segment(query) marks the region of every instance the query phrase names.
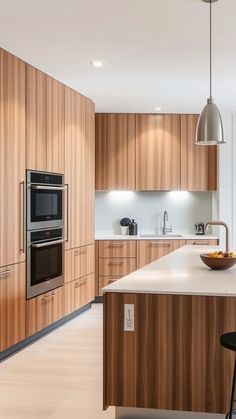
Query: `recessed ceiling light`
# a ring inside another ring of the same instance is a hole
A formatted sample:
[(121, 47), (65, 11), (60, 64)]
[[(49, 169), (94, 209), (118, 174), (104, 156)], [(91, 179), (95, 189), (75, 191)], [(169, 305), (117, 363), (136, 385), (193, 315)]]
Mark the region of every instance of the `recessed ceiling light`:
[(105, 67), (106, 64), (102, 61), (96, 60), (94, 61), (92, 61), (91, 64), (93, 67), (102, 68), (100, 67)]
[(162, 108), (160, 107), (154, 107), (154, 111), (157, 112), (163, 111), (162, 110)]

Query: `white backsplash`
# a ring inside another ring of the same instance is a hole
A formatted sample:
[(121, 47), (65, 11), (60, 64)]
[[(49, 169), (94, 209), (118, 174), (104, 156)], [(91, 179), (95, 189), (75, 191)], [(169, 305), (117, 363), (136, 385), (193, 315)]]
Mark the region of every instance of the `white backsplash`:
[(120, 234), (120, 219), (124, 217), (134, 218), (138, 225), (138, 233), (156, 233), (158, 228), (158, 219), (161, 215), (161, 222), (162, 222), (164, 210), (168, 210), (169, 220), (168, 225), (172, 225), (174, 232), (187, 233), (194, 233), (194, 226), (195, 222), (200, 221), (206, 222), (212, 218), (212, 193), (208, 192), (144, 192), (109, 191), (111, 192), (96, 192), (96, 204), (95, 208), (96, 212), (96, 232), (111, 232), (116, 234)]

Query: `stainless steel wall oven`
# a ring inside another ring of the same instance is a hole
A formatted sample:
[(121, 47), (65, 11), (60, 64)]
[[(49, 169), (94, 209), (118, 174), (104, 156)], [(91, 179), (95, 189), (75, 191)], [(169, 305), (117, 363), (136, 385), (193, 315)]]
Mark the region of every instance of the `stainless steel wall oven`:
[(31, 298), (48, 291), (63, 285), (64, 281), (64, 277), (63, 273), (64, 269), (64, 261), (63, 257), (64, 251), (64, 241), (65, 243), (63, 228), (55, 228), (51, 229), (30, 231), (27, 232), (27, 299)]
[(62, 174), (57, 174), (45, 172), (28, 171), (27, 172), (27, 230), (33, 230), (37, 229), (59, 227), (63, 225), (64, 201), (64, 190), (65, 192), (64, 177)]

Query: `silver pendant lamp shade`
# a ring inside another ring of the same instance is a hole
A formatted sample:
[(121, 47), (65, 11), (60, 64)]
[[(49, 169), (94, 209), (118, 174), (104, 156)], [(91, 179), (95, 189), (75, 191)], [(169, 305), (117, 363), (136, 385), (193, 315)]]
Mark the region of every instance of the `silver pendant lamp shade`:
[(220, 112), (217, 106), (214, 104), (212, 96), (212, 3), (213, 3), (219, 0), (202, 0), (205, 2), (210, 4), (210, 98), (208, 98), (206, 105), (202, 111), (198, 121), (196, 133), (196, 145), (217, 145), (225, 143), (224, 138), (224, 132), (222, 120)]

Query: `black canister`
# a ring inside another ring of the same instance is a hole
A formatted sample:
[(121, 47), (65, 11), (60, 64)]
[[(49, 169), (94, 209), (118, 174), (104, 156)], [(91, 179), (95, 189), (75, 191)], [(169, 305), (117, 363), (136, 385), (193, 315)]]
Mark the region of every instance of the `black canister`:
[(138, 227), (136, 222), (135, 222), (133, 218), (132, 221), (129, 225), (129, 235), (133, 236), (136, 235), (137, 235), (138, 231)]

